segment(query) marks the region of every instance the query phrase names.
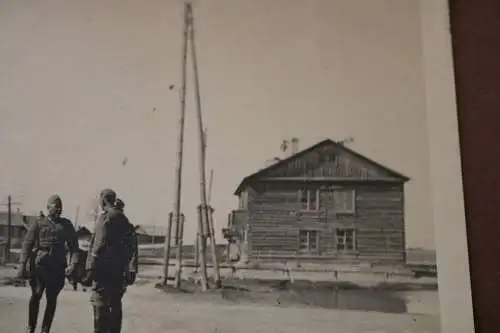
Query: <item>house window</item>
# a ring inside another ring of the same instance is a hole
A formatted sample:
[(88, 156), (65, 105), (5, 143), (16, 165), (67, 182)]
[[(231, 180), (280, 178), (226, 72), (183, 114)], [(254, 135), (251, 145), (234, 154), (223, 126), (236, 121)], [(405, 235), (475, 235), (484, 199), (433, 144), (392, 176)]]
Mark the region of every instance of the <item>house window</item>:
[(355, 213), (355, 203), (356, 199), (355, 190), (351, 189), (333, 189), (333, 201), (334, 211), (338, 213)]
[(299, 233), (299, 251), (302, 252), (317, 252), (319, 247), (319, 232), (314, 230), (300, 230)]
[(244, 191), (240, 193), (239, 200), (239, 209), (247, 209), (248, 199), (248, 192), (246, 191)]
[(336, 232), (337, 250), (340, 252), (347, 252), (354, 251), (356, 247), (355, 230), (351, 228), (347, 228), (349, 229), (337, 229)]
[(319, 195), (319, 191), (315, 190), (301, 189), (299, 192), (299, 199), (300, 209), (304, 211), (315, 211), (319, 210), (319, 205), (318, 207), (319, 201), (318, 199)]

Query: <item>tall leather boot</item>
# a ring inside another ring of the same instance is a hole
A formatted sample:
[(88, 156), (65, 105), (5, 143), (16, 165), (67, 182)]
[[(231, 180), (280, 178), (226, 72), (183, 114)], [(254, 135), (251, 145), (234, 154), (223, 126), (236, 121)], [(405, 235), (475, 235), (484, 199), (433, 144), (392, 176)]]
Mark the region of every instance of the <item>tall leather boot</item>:
[(51, 300), (47, 300), (46, 309), (45, 307), (44, 316), (42, 322), (41, 333), (50, 333), (50, 331), (55, 314), (57, 302), (56, 298)]
[(30, 299), (28, 309), (28, 326), (26, 330), (27, 333), (34, 333), (36, 328), (39, 311), (40, 303), (40, 298), (37, 294), (33, 294)]
[(94, 333), (109, 333), (109, 307), (105, 305), (93, 305), (94, 321)]
[(110, 320), (109, 325), (109, 333), (121, 333), (122, 321), (122, 306), (121, 297), (112, 301), (110, 305), (110, 312), (109, 316)]

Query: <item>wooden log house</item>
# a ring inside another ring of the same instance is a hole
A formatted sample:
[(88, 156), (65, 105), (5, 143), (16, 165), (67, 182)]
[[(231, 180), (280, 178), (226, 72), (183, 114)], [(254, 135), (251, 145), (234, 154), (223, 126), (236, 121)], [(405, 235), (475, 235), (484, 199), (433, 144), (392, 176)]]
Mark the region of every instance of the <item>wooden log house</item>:
[(239, 256), (243, 261), (284, 260), (349, 262), (405, 263), (404, 185), (409, 178), (351, 150), (340, 143), (327, 139), (255, 173), (243, 179), (234, 194), (239, 197), (239, 207), (229, 214), (228, 227), (222, 231), (230, 243), (239, 245)]

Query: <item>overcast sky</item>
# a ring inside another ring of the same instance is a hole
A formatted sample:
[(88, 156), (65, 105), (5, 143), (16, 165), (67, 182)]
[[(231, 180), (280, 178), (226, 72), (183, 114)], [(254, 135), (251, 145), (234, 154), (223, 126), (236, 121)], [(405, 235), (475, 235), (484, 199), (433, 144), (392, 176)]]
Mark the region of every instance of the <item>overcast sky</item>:
[[(431, 215), (421, 38), (418, 2), (413, 0), (207, 0), (196, 2), (194, 9), (203, 109), (208, 135), (208, 164), (214, 171), (212, 203), (216, 211), (216, 229), (227, 223), (227, 213), (238, 204), (232, 193), (242, 178), (264, 166), (265, 160), (279, 155), (280, 140), (297, 136), (303, 149), (325, 138), (340, 139), (350, 135), (355, 138), (351, 148), (411, 177), (406, 189), (406, 213), (408, 246), (434, 247)], [(80, 222), (86, 220), (92, 198), (103, 188), (112, 187), (123, 197), (129, 217), (135, 223), (164, 225), (173, 205), (179, 99), (178, 91), (167, 89), (172, 84), (179, 85), (181, 68), (182, 2), (177, 0), (53, 0), (39, 1), (1, 0), (0, 5), (0, 199), (4, 204), (10, 191), (24, 212), (38, 212), (52, 193), (60, 193), (65, 205), (65, 214), (73, 219), (80, 204)], [(196, 231), (195, 208), (199, 201), (198, 148), (192, 83), (188, 87), (183, 205), (187, 220), (185, 228), (186, 242), (192, 242)]]

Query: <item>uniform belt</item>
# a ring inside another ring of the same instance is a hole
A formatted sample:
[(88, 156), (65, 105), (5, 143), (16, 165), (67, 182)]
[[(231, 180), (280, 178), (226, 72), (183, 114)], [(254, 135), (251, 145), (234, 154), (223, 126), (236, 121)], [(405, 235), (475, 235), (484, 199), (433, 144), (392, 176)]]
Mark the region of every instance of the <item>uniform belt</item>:
[(52, 252), (60, 250), (58, 246), (56, 245), (52, 246), (43, 246), (37, 247), (37, 251), (47, 252), (52, 253)]
[(55, 247), (48, 246), (44, 246), (42, 247), (38, 247), (37, 250), (39, 251), (50, 252), (55, 249), (53, 248)]

